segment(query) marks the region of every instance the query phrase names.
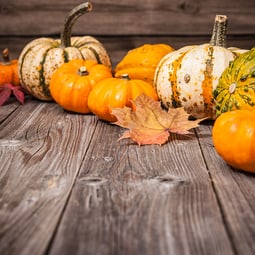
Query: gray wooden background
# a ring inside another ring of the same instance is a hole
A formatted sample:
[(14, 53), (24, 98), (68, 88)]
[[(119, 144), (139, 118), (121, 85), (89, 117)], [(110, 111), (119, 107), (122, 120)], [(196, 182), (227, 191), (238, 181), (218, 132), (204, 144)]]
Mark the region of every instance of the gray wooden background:
[[(115, 0), (92, 0), (93, 9), (92, 12), (80, 17), (73, 28), (73, 35), (91, 35), (96, 37), (104, 44), (112, 58), (114, 64), (118, 62), (123, 55), (130, 49), (146, 43), (166, 43), (171, 45), (176, 48), (195, 43), (199, 44), (209, 41), (215, 14), (224, 14), (228, 16), (228, 46), (234, 46), (242, 48), (252, 48), (255, 44), (255, 15), (254, 17), (255, 4), (254, 0), (148, 0), (129, 0), (125, 1)], [(77, 5), (84, 1), (78, 0), (60, 0), (56, 1), (48, 0), (0, 0), (0, 51), (5, 47), (9, 47), (13, 57), (17, 57), (25, 44), (35, 38), (47, 36), (57, 38), (62, 30), (64, 20), (69, 11)]]

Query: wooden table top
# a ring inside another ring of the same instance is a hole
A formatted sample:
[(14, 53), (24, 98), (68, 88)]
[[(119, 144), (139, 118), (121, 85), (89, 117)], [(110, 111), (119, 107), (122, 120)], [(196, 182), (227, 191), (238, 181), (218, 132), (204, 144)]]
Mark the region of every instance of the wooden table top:
[(219, 254), (226, 255), (230, 254), (251, 255), (255, 253), (255, 175), (242, 172), (230, 168), (216, 153), (213, 146), (211, 136), (212, 123), (203, 123), (188, 136), (171, 135), (168, 143), (161, 146), (157, 145), (139, 146), (130, 140), (117, 141), (125, 129), (99, 120), (95, 116), (69, 113), (53, 102), (46, 103), (27, 98), (24, 106), (15, 101), (10, 101), (0, 108), (0, 255), (37, 255), (50, 254), (54, 255), (87, 254), (96, 255), (113, 254), (148, 255)]

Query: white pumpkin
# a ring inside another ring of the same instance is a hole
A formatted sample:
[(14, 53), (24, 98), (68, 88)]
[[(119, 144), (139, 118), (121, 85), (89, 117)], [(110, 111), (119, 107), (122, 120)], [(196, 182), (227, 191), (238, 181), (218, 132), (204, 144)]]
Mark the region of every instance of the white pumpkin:
[(227, 17), (216, 15), (212, 39), (210, 43), (203, 44), (199, 45), (187, 46), (172, 52), (163, 57), (156, 68), (154, 79), (154, 86), (157, 92), (158, 96), (162, 103), (166, 108), (175, 107), (184, 107), (185, 110), (195, 118), (202, 118), (206, 117), (211, 119), (215, 119), (215, 105), (213, 97), (213, 91), (217, 86), (219, 78), (224, 70), (228, 67), (229, 63), (237, 57), (236, 49), (233, 51), (225, 47)]
[(35, 98), (46, 101), (52, 101), (53, 99), (50, 93), (49, 86), (52, 75), (62, 64), (68, 62), (73, 59), (85, 59), (94, 60), (111, 68), (111, 59), (103, 45), (95, 38), (91, 36), (79, 36), (71, 37), (71, 29), (77, 19), (83, 14), (92, 10), (92, 5), (90, 2), (86, 2), (76, 7), (68, 14), (64, 23), (64, 27), (60, 39), (48, 38), (38, 38), (28, 43), (22, 50), (18, 60), (18, 70), (20, 82), (22, 87)]

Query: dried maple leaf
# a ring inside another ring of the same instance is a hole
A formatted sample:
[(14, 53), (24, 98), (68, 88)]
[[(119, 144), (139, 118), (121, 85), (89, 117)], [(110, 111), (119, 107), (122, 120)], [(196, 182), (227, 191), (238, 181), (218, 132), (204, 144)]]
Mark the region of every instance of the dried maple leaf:
[(146, 95), (142, 94), (133, 101), (136, 110), (134, 112), (130, 107), (118, 108), (113, 108), (111, 113), (118, 119), (114, 124), (129, 129), (118, 139), (130, 138), (136, 142), (140, 145), (153, 144), (158, 144), (162, 145), (168, 141), (170, 133), (184, 134), (188, 134), (190, 129), (197, 127), (199, 122), (200, 122), (204, 119), (195, 120), (193, 121), (189, 120), (189, 114), (182, 108), (171, 108), (167, 111), (163, 110), (159, 101), (156, 101)]
[(22, 104), (24, 104), (24, 102), (25, 98), (24, 93), (21, 87), (22, 86), (15, 86), (11, 84), (7, 83), (0, 86), (0, 106), (1, 106), (8, 100), (12, 93), (18, 101)]

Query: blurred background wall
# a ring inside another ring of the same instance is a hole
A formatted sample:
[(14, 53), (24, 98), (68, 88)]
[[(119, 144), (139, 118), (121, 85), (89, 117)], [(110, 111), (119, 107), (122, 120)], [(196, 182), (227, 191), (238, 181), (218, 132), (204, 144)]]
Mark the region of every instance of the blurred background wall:
[[(72, 35), (90, 35), (94, 36), (102, 42), (111, 56), (114, 64), (130, 49), (146, 43), (168, 43), (176, 49), (186, 45), (207, 43), (210, 39), (214, 20), (216, 14), (223, 14), (228, 16), (228, 46), (232, 46), (251, 49), (255, 44), (255, 0), (192, 0), (128, 0), (124, 1), (116, 0), (92, 0), (93, 10), (89, 13), (85, 14), (79, 18), (73, 27)], [(71, 9), (83, 2), (80, 0), (25, 0), (0, 0), (0, 50), (6, 47), (10, 48), (12, 58), (17, 58), (23, 47), (30, 41), (38, 37), (49, 37), (58, 38), (63, 28), (64, 19)]]

